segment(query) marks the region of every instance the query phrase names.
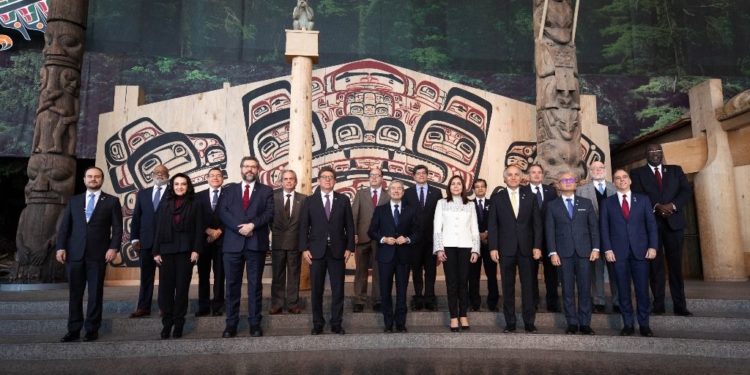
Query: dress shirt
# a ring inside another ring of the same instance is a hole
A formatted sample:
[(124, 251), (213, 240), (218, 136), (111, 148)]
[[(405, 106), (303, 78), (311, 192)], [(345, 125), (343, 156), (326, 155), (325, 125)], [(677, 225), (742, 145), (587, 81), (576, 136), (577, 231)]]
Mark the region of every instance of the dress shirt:
[[(507, 188), (506, 188), (508, 192), (509, 198), (512, 202), (513, 198), (513, 194), (511, 193), (515, 192), (516, 201), (515, 202), (515, 206), (520, 208), (520, 188), (513, 189)], [(535, 194), (535, 190), (531, 192)], [(513, 205), (513, 202), (510, 203)]]
[(94, 194), (94, 206), (92, 210), (92, 213), (101, 195), (101, 190), (93, 191), (88, 190), (86, 191), (85, 200), (85, 204), (84, 211), (85, 213), (87, 209), (88, 211), (89, 198), (91, 194)]
[(248, 183), (245, 181), (243, 181), (241, 185), (241, 196), (244, 196), (244, 193), (246, 186), (249, 186), (249, 193), (250, 201), (252, 201), (252, 197), (253, 191), (255, 185), (255, 181), (251, 182), (253, 183)]
[(288, 192), (284, 190), (282, 190), (283, 205), (284, 204), (286, 204), (287, 200), (287, 195), (290, 194), (292, 195), (289, 198), (289, 207), (290, 212), (293, 212), (295, 189), (290, 192)]
[(627, 199), (629, 209), (633, 210), (632, 209), (632, 193), (630, 190), (624, 193), (623, 193), (619, 191), (617, 193), (618, 197), (618, 201), (622, 208), (622, 203), (623, 195), (627, 195), (626, 201)]
[[(568, 196), (561, 194), (561, 197), (565, 206), (565, 207), (567, 211), (567, 199), (571, 199), (571, 205), (573, 206), (574, 214), (575, 216), (575, 209), (576, 211), (575, 204), (575, 194)], [(548, 256), (550, 257), (557, 254), (557, 252), (550, 252)], [(598, 252), (601, 251), (597, 248), (593, 248), (592, 251)]]
[(537, 185), (530, 183), (529, 185), (531, 189), (532, 194), (536, 195), (537, 188), (538, 188), (541, 196), (542, 196), (542, 200), (544, 200), (544, 192), (543, 185), (541, 184)]
[[(390, 202), (391, 212), (392, 216), (395, 211), (395, 205), (399, 205), (399, 214), (403, 214), (403, 201), (397, 202), (395, 202), (391, 200)], [(407, 241), (408, 242), (405, 243), (410, 244), (411, 242), (409, 237), (406, 237)], [(385, 237), (383, 237), (380, 242), (381, 243), (385, 243)]]

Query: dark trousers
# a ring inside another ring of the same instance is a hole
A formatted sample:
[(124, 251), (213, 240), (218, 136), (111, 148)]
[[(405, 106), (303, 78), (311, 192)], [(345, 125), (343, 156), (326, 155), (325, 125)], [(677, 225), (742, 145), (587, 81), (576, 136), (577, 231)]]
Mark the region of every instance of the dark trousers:
[(160, 283), (159, 288), (159, 294), (162, 298), (161, 306), (163, 314), (162, 320), (164, 327), (171, 327), (173, 324), (177, 326), (183, 326), (188, 308), (189, 297), (188, 296), (190, 284), (192, 278), (193, 264), (190, 260), (191, 252), (182, 252), (174, 254), (162, 254), (162, 263), (160, 267), (159, 279)]
[[(387, 263), (383, 262), (379, 262), (378, 270), (380, 275), (379, 276), (381, 296), (381, 309), (383, 314), (385, 327), (392, 327), (394, 323), (394, 318), (396, 326), (405, 326), (407, 311), (406, 297), (407, 291), (410, 266), (408, 263), (398, 263), (395, 255), (393, 260)], [(392, 293), (394, 276), (396, 281), (396, 295), (395, 316), (394, 313)]]
[(466, 248), (446, 247), (444, 251), (447, 258), (443, 263), (447, 292), (448, 305), (451, 319), (467, 316), (468, 302), (469, 304), (468, 293), (468, 281), (471, 252), (471, 248)]
[(632, 303), (631, 290), (631, 279), (635, 290), (637, 307), (637, 320), (641, 328), (649, 327), (649, 318), (650, 314), (649, 305), (648, 281), (649, 273), (649, 260), (637, 260), (631, 256), (626, 259), (622, 259), (618, 258), (614, 263), (616, 276), (619, 290), (619, 302), (624, 325), (633, 326), (634, 322), (634, 311)]
[(248, 321), (250, 326), (259, 326), (262, 319), (261, 311), (262, 303), (262, 276), (265, 265), (266, 251), (245, 250), (235, 253), (224, 253), (223, 257), (227, 283), (226, 290), (226, 327), (237, 327), (239, 320), (239, 314), (243, 273), (247, 271), (248, 316)]
[(665, 290), (665, 272), (664, 263), (666, 257), (666, 264), (668, 269), (670, 292), (674, 305), (674, 311), (686, 310), (686, 300), (684, 290), (684, 281), (682, 269), (682, 257), (684, 237), (684, 230), (679, 230), (675, 231), (670, 229), (666, 222), (660, 225), (659, 230), (659, 244), (657, 251), (656, 258), (650, 261), (650, 286), (654, 297), (653, 306), (653, 310), (664, 310)]
[(344, 278), (345, 264), (344, 259), (334, 259), (331, 254), (331, 249), (327, 246), (325, 256), (321, 259), (313, 259), (310, 268), (311, 290), (311, 301), (313, 313), (313, 324), (321, 327), (325, 325), (322, 306), (326, 273), (330, 275), (330, 284), (332, 293), (331, 300), (331, 316), (330, 323), (331, 327), (340, 327), (343, 319), (344, 289)]
[(497, 277), (497, 271), (498, 267), (496, 263), (491, 259), (488, 248), (486, 244), (481, 244), (480, 255), (476, 263), (469, 263), (469, 297), (470, 305), (478, 310), (481, 305), (480, 282), (482, 265), (484, 265), (484, 269), (487, 280), (487, 285), (488, 293), (486, 302), (488, 309), (496, 309), (499, 301), (499, 293)]
[[(410, 257), (412, 272), (412, 280), (415, 294), (414, 299), (416, 303), (436, 303), (434, 288), (437, 270), (437, 259), (433, 252), (433, 244), (431, 240), (420, 240), (420, 242), (412, 246)], [(427, 234), (431, 238), (433, 233)]]
[(558, 286), (559, 280), (558, 268), (551, 264), (551, 259), (545, 250), (541, 260), (533, 260), (532, 269), (532, 286), (534, 298), (534, 305), (538, 307), (540, 299), (538, 276), (538, 269), (541, 264), (543, 267), (544, 281), (546, 289), (546, 303), (547, 309), (556, 310), (559, 302)]
[[(219, 311), (223, 308), (225, 301), (225, 278), (222, 251), (222, 246), (212, 243), (206, 245), (203, 252), (200, 256), (197, 263), (199, 280), (198, 287), (198, 303), (200, 312), (207, 312), (211, 310), (215, 312)], [(213, 294), (213, 299), (211, 299), (211, 292), (210, 275), (212, 271), (214, 275)]]
[[(590, 263), (589, 258), (580, 257), (575, 254), (568, 258), (561, 258), (561, 265), (559, 269), (562, 282), (562, 297), (565, 316), (568, 325), (577, 325), (590, 326), (592, 310), (592, 301), (590, 293)], [(578, 307), (576, 311), (575, 300), (575, 290), (577, 286), (578, 292)]]
[(368, 297), (368, 279), (369, 269), (372, 268), (372, 286), (371, 301), (373, 305), (381, 303), (378, 264), (376, 260), (377, 249), (378, 245), (376, 241), (371, 241), (367, 243), (356, 245), (355, 257), (356, 267), (354, 279), (354, 283), (355, 303), (363, 305), (367, 303)]
[(517, 249), (516, 256), (500, 256), (500, 266), (502, 282), (503, 298), (503, 309), (506, 325), (512, 326), (516, 326), (515, 303), (515, 291), (516, 269), (520, 276), (522, 299), (522, 315), (525, 325), (535, 324), (535, 307), (533, 302), (532, 277), (532, 266), (536, 261), (530, 256), (522, 256)]
[[(141, 248), (139, 253), (140, 271), (140, 280), (139, 295), (137, 305), (137, 309), (151, 311), (152, 307), (152, 302), (154, 289), (155, 273), (157, 265), (153, 258), (152, 248)], [(159, 307), (161, 309), (162, 297), (160, 293), (157, 298)]]
[[(91, 333), (98, 332), (102, 322), (103, 289), (106, 266), (105, 261), (93, 261), (84, 260), (75, 262), (67, 262), (66, 265), (67, 276), (69, 284), (69, 305), (68, 332), (75, 333), (79, 333), (84, 326), (87, 333)], [(83, 304), (83, 298), (85, 290), (88, 285), (88, 302), (85, 323), (84, 325)]]
[(275, 308), (285, 308), (290, 309), (298, 307), (301, 258), (301, 254), (296, 250), (286, 250), (274, 249), (272, 252), (272, 299), (271, 306)]

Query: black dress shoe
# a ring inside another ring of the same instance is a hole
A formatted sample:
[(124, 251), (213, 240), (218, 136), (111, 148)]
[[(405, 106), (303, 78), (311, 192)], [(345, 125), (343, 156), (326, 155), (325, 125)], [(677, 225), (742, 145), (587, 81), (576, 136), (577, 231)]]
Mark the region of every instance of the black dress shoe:
[(194, 315), (195, 317), (199, 317), (211, 315), (210, 310), (199, 310)]
[(311, 332), (312, 335), (318, 335), (322, 334), (323, 330), (323, 327), (321, 326), (316, 326), (318, 325), (314, 326)]
[(575, 325), (568, 325), (565, 331), (565, 334), (576, 334), (578, 331), (578, 327)]
[(665, 309), (661, 308), (663, 309), (652, 309), (651, 314), (652, 315), (657, 315), (655, 316), (664, 315), (666, 313)]
[(557, 306), (547, 307), (547, 311), (553, 313), (557, 313), (561, 312), (561, 309)]
[(332, 332), (339, 335), (343, 335), (345, 334), (345, 330), (340, 326), (332, 326), (331, 329)]
[(261, 325), (254, 325), (250, 327), (250, 336), (253, 337), (261, 337), (263, 336), (263, 332), (260, 326)]
[(648, 337), (654, 337), (654, 334), (652, 330), (648, 327), (640, 327), (640, 332), (641, 336)]
[(461, 327), (450, 327), (450, 331), (453, 332), (459, 332), (460, 328)]
[(183, 335), (183, 326), (175, 326), (172, 334), (173, 338), (178, 339), (182, 337)]
[(222, 338), (232, 338), (236, 336), (237, 334), (237, 328), (235, 327), (226, 327), (222, 334)]
[(84, 336), (83, 341), (86, 342), (94, 341), (98, 339), (98, 332), (87, 332)]
[(472, 312), (476, 312), (480, 311), (480, 307), (476, 306), (473, 306), (468, 310)]
[(353, 312), (356, 313), (362, 312), (364, 308), (364, 305), (360, 304), (355, 304), (353, 307)]
[(538, 332), (537, 328), (532, 324), (527, 324), (529, 325), (525, 325), (525, 331), (528, 333), (537, 334)]
[(628, 325), (624, 326), (620, 332), (620, 336), (631, 336), (635, 334), (634, 326), (626, 326)]
[(496, 306), (492, 307), (488, 307), (488, 310), (491, 312), (498, 312), (500, 311), (498, 307)]
[(619, 306), (613, 306), (612, 312), (616, 314), (621, 314), (621, 310)]
[(216, 309), (218, 310), (214, 310), (211, 315), (214, 316), (219, 316), (223, 315), (223, 313), (222, 309)]
[(424, 303), (422, 302), (415, 302), (413, 306), (411, 308), (412, 311), (420, 311), (424, 309)]
[(675, 309), (674, 311), (674, 315), (679, 316), (689, 317), (694, 315), (688, 310), (686, 309)]
[(503, 333), (512, 333), (516, 331), (516, 326), (514, 325), (508, 325), (504, 327)]
[(580, 332), (585, 335), (595, 335), (595, 333), (593, 329), (589, 326), (580, 326)]
[(381, 304), (379, 303), (377, 303), (372, 306), (372, 310), (375, 312), (381, 312)]
[(76, 341), (80, 339), (80, 333), (74, 332), (76, 333), (70, 332), (69, 332), (65, 334), (63, 338), (60, 339), (60, 342), (64, 342), (63, 343)]
[(393, 333), (394, 331), (393, 332), (393, 327), (391, 326), (387, 326), (389, 327), (385, 327), (383, 330), (384, 333)]
[(431, 311), (438, 311), (437, 305), (434, 303), (429, 302), (424, 304), (426, 310)]
[(407, 329), (405, 325), (397, 325), (396, 331), (399, 333), (406, 333), (407, 331)]
[(605, 307), (606, 306), (597, 304), (598, 305), (594, 305), (593, 312), (594, 313), (605, 313)]

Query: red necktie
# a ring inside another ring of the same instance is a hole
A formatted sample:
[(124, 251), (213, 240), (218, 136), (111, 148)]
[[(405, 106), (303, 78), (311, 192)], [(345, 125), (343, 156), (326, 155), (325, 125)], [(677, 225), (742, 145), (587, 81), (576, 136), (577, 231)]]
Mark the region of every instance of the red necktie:
[(655, 176), (660, 189), (661, 190), (663, 190), (663, 183), (662, 176), (660, 172), (658, 167), (657, 166), (654, 170)]
[(623, 196), (622, 204), (622, 208), (623, 214), (626, 220), (629, 220), (630, 211), (629, 206), (627, 199), (627, 195), (625, 193)]
[(377, 190), (373, 190), (372, 201), (372, 203), (373, 207), (377, 207), (378, 198), (377, 195)]
[(243, 196), (243, 205), (245, 210), (247, 210), (250, 204), (250, 200), (249, 185), (246, 184)]

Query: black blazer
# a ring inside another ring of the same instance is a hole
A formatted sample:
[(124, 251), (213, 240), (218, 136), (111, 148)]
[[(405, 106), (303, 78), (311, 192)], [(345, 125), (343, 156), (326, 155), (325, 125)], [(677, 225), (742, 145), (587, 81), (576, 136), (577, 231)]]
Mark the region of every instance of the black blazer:
[(313, 259), (324, 259), (329, 237), (330, 239), (331, 252), (333, 259), (342, 259), (346, 250), (354, 251), (355, 247), (354, 239), (355, 231), (352, 211), (349, 199), (344, 195), (334, 192), (331, 204), (330, 220), (326, 218), (325, 211), (319, 187), (313, 194), (307, 198), (300, 215), (299, 234), (299, 241), (298, 246), (300, 253), (310, 249)]
[[(170, 218), (169, 225), (164, 224), (164, 215), (170, 215), (167, 209), (168, 205), (172, 204), (171, 199), (164, 201), (157, 212), (157, 228), (154, 237), (154, 242), (152, 250), (153, 255), (168, 254), (174, 254), (186, 252), (193, 252), (202, 253), (206, 238), (205, 231), (203, 205), (193, 197), (189, 210), (184, 213), (183, 220), (188, 219), (192, 225), (183, 231), (178, 232), (173, 225), (171, 225), (173, 218)], [(168, 242), (161, 241), (160, 237), (164, 231), (172, 231), (172, 240)]]
[[(273, 192), (271, 188), (256, 181), (250, 196), (250, 204), (245, 211), (243, 204), (243, 183), (229, 184), (224, 187), (222, 195), (222, 205), (219, 213), (221, 220), (225, 225), (226, 230), (222, 249), (223, 253), (238, 253), (246, 249), (254, 251), (266, 252), (270, 250), (269, 241), (270, 227), (274, 214)], [(251, 222), (254, 224), (253, 235), (249, 238), (239, 234), (238, 225)]]
[(573, 218), (571, 219), (568, 212), (567, 206), (562, 197), (557, 198), (549, 203), (544, 227), (546, 235), (547, 250), (549, 253), (556, 252), (560, 258), (569, 258), (575, 254), (580, 257), (589, 258), (591, 251), (600, 244), (598, 216), (591, 200), (580, 196), (574, 196), (573, 211)]
[[(141, 248), (145, 249), (149, 249), (153, 247), (154, 234), (156, 229), (155, 212), (153, 206), (153, 200), (152, 198), (154, 187), (151, 187), (138, 191), (132, 218), (130, 225), (130, 240), (139, 240)], [(168, 197), (168, 184), (162, 187), (162, 196), (160, 200), (160, 206)]]
[(110, 249), (119, 250), (122, 241), (123, 225), (121, 204), (117, 197), (102, 192), (88, 223), (86, 222), (85, 209), (85, 202), (87, 193), (76, 195), (71, 198), (62, 215), (57, 238), (57, 250), (63, 249), (67, 251), (66, 257), (68, 261), (78, 261), (87, 260), (105, 262), (106, 252)]
[[(209, 187), (209, 188), (196, 194), (195, 199), (202, 206), (203, 218), (203, 224), (206, 228), (219, 229), (222, 231), (222, 235), (213, 242), (211, 243), (212, 245), (221, 246), (224, 238), (225, 227), (219, 216), (220, 209), (222, 204), (222, 197), (224, 193), (224, 189), (222, 188), (219, 193), (219, 199), (214, 210), (212, 210), (213, 189)], [(206, 234), (203, 239), (207, 240), (208, 236)]]
[(660, 169), (662, 174), (663, 190), (660, 190), (652, 166), (648, 165), (633, 169), (630, 173), (630, 177), (632, 181), (631, 189), (633, 192), (647, 195), (652, 205), (672, 203), (678, 208), (676, 213), (666, 218), (656, 215), (656, 222), (660, 226), (666, 223), (673, 230), (680, 230), (685, 228), (686, 224), (686, 220), (684, 214), (684, 207), (693, 193), (688, 181), (681, 167), (676, 165), (670, 165), (662, 164)]
[(416, 212), (419, 223), (420, 237), (420, 241), (431, 243), (433, 236), (434, 217), (437, 204), (439, 200), (444, 198), (441, 190), (428, 184), (427, 193), (425, 199), (425, 206), (423, 210), (419, 201), (418, 188), (416, 185), (405, 190), (402, 200), (404, 205), (412, 207)]
[(508, 190), (505, 189), (491, 195), (492, 204), (490, 210), (488, 225), (489, 239), (488, 245), (490, 250), (499, 250), (500, 256), (515, 256), (518, 248), (522, 256), (531, 256), (533, 247), (541, 249), (543, 234), (541, 212), (536, 201), (536, 197), (519, 189), (519, 213), (517, 219), (514, 215)]
[(477, 212), (478, 229), (480, 233), (486, 232), (488, 229), (489, 215), (491, 204), (491, 199), (485, 196), (484, 201), (484, 211), (482, 216), (480, 216), (479, 209), (476, 202), (477, 198), (473, 199), (472, 201)]
[[(378, 243), (377, 262), (390, 263), (396, 256), (398, 264), (409, 264), (409, 255), (412, 243), (418, 242), (420, 233), (419, 227), (419, 223), (416, 217), (416, 212), (413, 207), (400, 205), (399, 225), (395, 225), (390, 202), (375, 208), (368, 232), (368, 236), (374, 241)], [(397, 238), (401, 236), (407, 237), (411, 243), (400, 245), (389, 245), (381, 242), (382, 238), (387, 237), (392, 237)]]

